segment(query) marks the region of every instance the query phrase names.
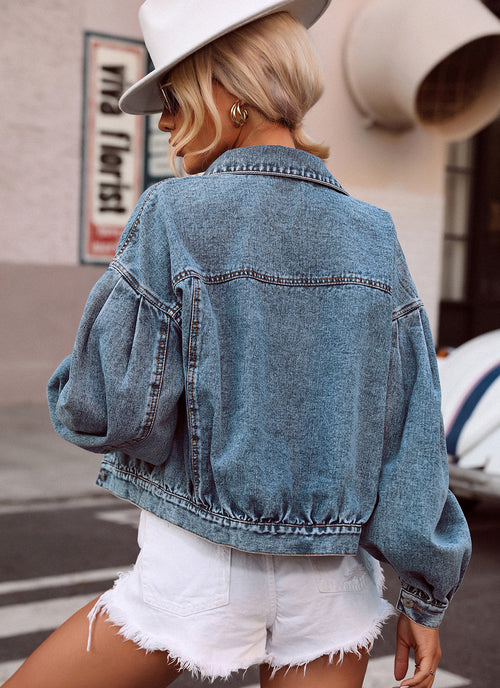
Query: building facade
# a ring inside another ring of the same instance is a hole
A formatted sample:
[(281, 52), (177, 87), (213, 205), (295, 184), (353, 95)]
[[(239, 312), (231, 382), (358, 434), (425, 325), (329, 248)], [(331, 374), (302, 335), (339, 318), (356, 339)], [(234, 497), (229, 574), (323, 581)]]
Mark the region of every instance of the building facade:
[[(88, 152), (93, 119), (88, 115), (89, 71), (97, 69), (89, 55), (89, 35), (128, 41), (132, 49), (140, 38), (137, 14), (141, 0), (23, 0), (4, 0), (0, 74), (5, 104), (0, 114), (2, 157), (0, 193), (2, 210), (0, 257), (1, 310), (0, 405), (44, 403), (46, 380), (62, 358), (69, 354), (88, 291), (106, 267), (98, 256), (95, 261), (81, 247), (89, 179)], [(471, 143), (451, 148), (445, 138), (419, 125), (393, 129), (376, 124), (355, 102), (345, 72), (346, 43), (354, 20), (365, 7), (380, 0), (334, 0), (324, 16), (311, 32), (325, 69), (326, 86), (324, 96), (307, 117), (306, 128), (313, 137), (331, 145), (328, 168), (352, 195), (391, 211), (413, 275), (428, 310), (435, 335), (443, 343), (457, 344), (481, 330), (482, 324), (472, 327), (457, 323), (473, 317), (500, 328), (500, 286), (497, 267), (500, 247), (500, 199), (498, 193), (499, 122), (480, 133)], [(108, 136), (100, 149), (108, 168), (108, 179), (99, 186), (100, 197), (120, 208), (116, 178), (133, 134), (104, 128)], [(147, 181), (162, 174), (162, 163), (151, 163), (164, 143), (147, 132), (157, 124), (152, 120), (144, 129)], [(99, 66), (107, 72), (110, 109), (120, 72), (105, 60)], [(483, 315), (484, 293), (490, 310)], [(460, 220), (450, 220), (454, 212)]]

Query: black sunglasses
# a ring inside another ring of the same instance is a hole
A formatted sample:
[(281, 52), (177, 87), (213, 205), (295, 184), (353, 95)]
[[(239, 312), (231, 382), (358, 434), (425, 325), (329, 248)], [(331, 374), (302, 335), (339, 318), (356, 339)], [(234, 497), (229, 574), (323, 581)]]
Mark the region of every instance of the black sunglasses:
[(159, 85), (159, 89), (161, 94), (164, 106), (168, 113), (172, 115), (176, 115), (180, 108), (179, 103), (176, 98), (171, 88), (171, 82), (167, 82)]

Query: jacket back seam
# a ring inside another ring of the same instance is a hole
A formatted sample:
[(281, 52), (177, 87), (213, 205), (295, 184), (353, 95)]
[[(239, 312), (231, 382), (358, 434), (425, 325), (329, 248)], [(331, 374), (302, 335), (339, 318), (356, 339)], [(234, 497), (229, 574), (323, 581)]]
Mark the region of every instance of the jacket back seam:
[(333, 286), (350, 285), (360, 285), (380, 290), (388, 294), (392, 294), (392, 288), (384, 282), (354, 275), (350, 276), (335, 276), (298, 278), (292, 277), (284, 277), (262, 273), (250, 268), (244, 268), (238, 270), (212, 275), (204, 274), (198, 271), (191, 269), (185, 270), (175, 275), (172, 281), (173, 287), (177, 286), (180, 282), (188, 278), (196, 278), (206, 284), (220, 284), (237, 279), (244, 278), (253, 279), (262, 282), (279, 286), (298, 287)]
[(162, 313), (162, 321), (159, 344), (156, 359), (156, 364), (150, 403), (147, 411), (143, 430), (139, 437), (133, 439), (116, 446), (117, 450), (124, 447), (136, 445), (146, 440), (151, 433), (156, 417), (165, 368), (165, 363), (167, 354), (170, 320)]
[(198, 333), (199, 311), (199, 283), (195, 280), (193, 288), (193, 299), (192, 303), (188, 347), (188, 354), (186, 380), (186, 395), (189, 414), (189, 418), (191, 445), (191, 460), (193, 475), (194, 490), (197, 495), (199, 488), (199, 445), (197, 412), (194, 392), (195, 388), (195, 378), (197, 358)]

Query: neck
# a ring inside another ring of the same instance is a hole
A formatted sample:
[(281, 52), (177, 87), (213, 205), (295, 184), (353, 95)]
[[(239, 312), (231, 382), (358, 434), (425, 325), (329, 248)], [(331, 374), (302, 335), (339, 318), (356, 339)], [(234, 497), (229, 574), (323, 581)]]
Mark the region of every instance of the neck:
[(261, 116), (254, 113), (250, 112), (247, 122), (241, 127), (233, 148), (261, 145), (277, 145), (295, 148), (293, 137), (290, 129), (282, 124), (268, 121)]

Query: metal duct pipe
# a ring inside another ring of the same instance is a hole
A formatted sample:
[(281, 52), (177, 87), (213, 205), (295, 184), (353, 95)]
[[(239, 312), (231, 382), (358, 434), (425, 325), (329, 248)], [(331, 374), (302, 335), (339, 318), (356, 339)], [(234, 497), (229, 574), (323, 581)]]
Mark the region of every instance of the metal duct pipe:
[(396, 130), (403, 130), (419, 125), (451, 140), (466, 138), (490, 123), (500, 112), (500, 21), (478, 0), (372, 0), (360, 10), (348, 32), (345, 45), (345, 72), (350, 92), (357, 106), (369, 123)]

